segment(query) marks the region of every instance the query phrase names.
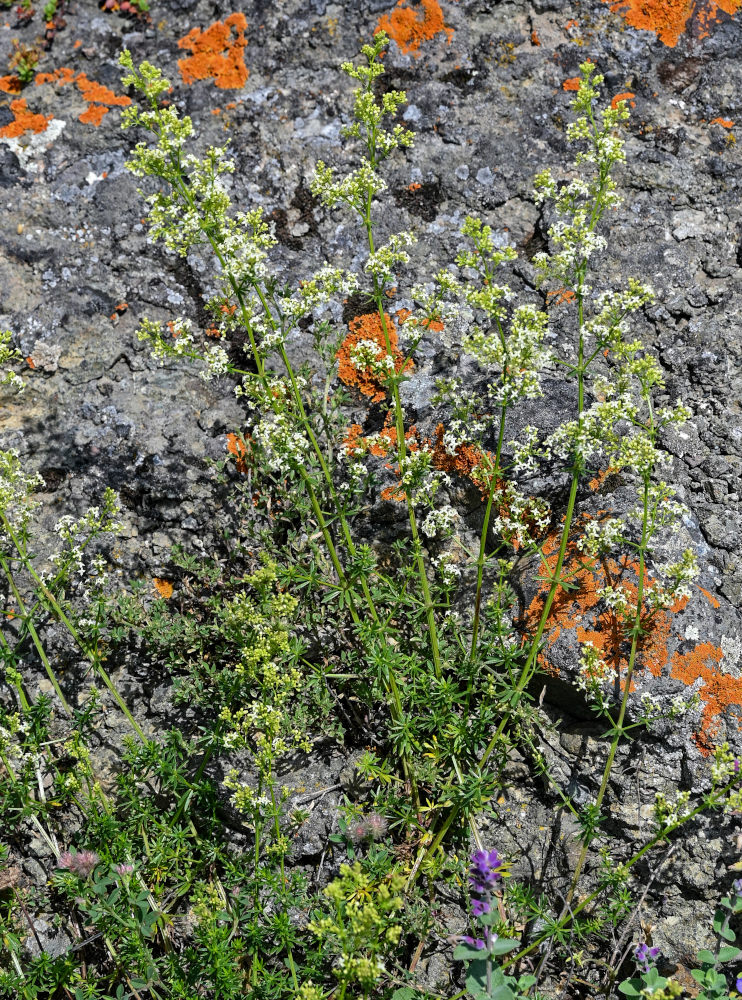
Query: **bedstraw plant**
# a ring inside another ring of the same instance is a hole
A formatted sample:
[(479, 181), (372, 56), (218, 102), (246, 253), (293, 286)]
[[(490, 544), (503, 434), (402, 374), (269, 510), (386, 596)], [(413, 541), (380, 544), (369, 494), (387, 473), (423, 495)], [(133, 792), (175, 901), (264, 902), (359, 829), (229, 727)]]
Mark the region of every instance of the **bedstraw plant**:
[[(58, 957), (23, 958), (23, 921), (33, 929), (28, 900), (14, 885), (11, 902), (0, 893), (1, 945), (13, 968), (0, 979), (6, 996), (303, 998), (538, 997), (555, 986), (654, 998), (678, 996), (676, 983), (656, 971), (657, 949), (636, 937), (635, 867), (707, 811), (739, 809), (739, 762), (725, 744), (716, 749), (705, 791), (656, 798), (653, 831), (640, 847), (611, 840), (604, 826), (606, 799), (619, 748), (630, 732), (680, 714), (685, 706), (658, 704), (642, 686), (647, 642), (656, 621), (690, 596), (698, 564), (691, 550), (668, 562), (662, 551), (687, 511), (674, 495), (661, 442), (664, 429), (690, 419), (688, 407), (656, 404), (663, 369), (631, 333), (631, 319), (652, 301), (652, 290), (636, 278), (620, 288), (597, 288), (605, 215), (619, 202), (614, 170), (624, 159), (625, 101), (599, 108), (600, 73), (585, 61), (566, 138), (578, 148), (566, 181), (545, 170), (535, 177), (534, 200), (551, 220), (548, 249), (534, 258), (536, 286), (517, 293), (506, 282), (517, 255), (481, 217), (466, 218), (457, 259), (408, 285), (414, 308), (392, 319), (385, 308), (413, 267), (415, 232), (391, 232), (383, 162), (412, 148), (414, 135), (396, 119), (406, 95), (380, 86), (386, 37), (382, 32), (342, 69), (354, 84), (352, 116), (342, 132), (356, 161), (346, 173), (318, 161), (309, 186), (328, 212), (348, 213), (363, 238), (365, 261), (359, 274), (327, 263), (292, 287), (279, 281), (270, 259), (276, 239), (260, 208), (234, 211), (225, 180), (236, 169), (227, 145), (195, 152), (194, 124), (167, 99), (171, 84), (156, 67), (123, 53), (124, 83), (139, 100), (123, 111), (123, 126), (139, 134), (127, 168), (147, 183), (149, 233), (168, 252), (187, 259), (194, 247), (213, 256), (209, 330), (201, 332), (189, 317), (143, 319), (138, 332), (158, 361), (193, 361), (202, 377), (228, 379), (245, 408), (245, 425), (231, 434), (221, 479), (232, 484), (236, 528), (226, 558), (172, 554), (184, 602), (152, 601), (139, 586), (112, 599), (101, 560), (92, 569), (99, 583), (77, 596), (68, 593), (90, 540), (115, 526), (114, 496), (80, 522), (64, 518), (57, 527), (64, 546), (50, 575), (38, 574), (29, 547), (32, 482), (13, 453), (3, 454), (0, 565), (16, 604), (17, 634), (2, 641), (8, 697), (0, 719), (0, 790), (14, 846), (32, 831), (46, 844), (55, 874), (45, 899), (60, 901), (78, 942)], [(605, 758), (595, 797), (579, 805), (551, 774), (544, 749), (548, 723), (533, 695), (555, 606), (586, 571), (604, 576), (599, 598), (616, 643), (610, 652), (584, 641), (569, 679), (607, 729)], [(493, 843), (511, 760), (517, 752), (579, 826), (579, 845), (569, 879), (553, 894), (517, 880)], [(36, 626), (39, 615), (64, 625), (132, 727), (123, 766), (105, 792), (89, 761), (100, 696), (70, 708)], [(283, 782), (328, 737), (365, 747), (312, 879), (292, 855), (292, 841), (312, 812)], [(103, 666), (134, 638), (147, 662), (167, 665), (178, 701), (195, 712), (189, 728), (151, 736), (133, 716)], [(434, 403), (447, 417), (436, 427), (413, 426), (404, 402), (419, 343), (446, 327), (457, 330), (474, 379), (441, 379)], [(720, 946), (700, 953), (695, 977), (709, 998), (728, 995), (722, 964), (738, 957), (729, 920), (742, 906), (737, 884), (713, 922)], [(557, 427), (512, 430), (521, 407), (544, 395), (545, 378), (561, 380), (573, 409)], [(626, 512), (588, 514), (586, 482), (602, 467), (636, 492)], [(28, 697), (19, 665), (30, 643), (68, 720), (58, 736), (50, 700)], [(416, 971), (426, 944), (443, 941), (454, 973), (444, 995), (420, 985)], [(482, 503), (474, 545), (457, 500), (463, 486)], [(397, 504), (405, 515), (396, 537), (368, 529)], [(330, 303), (360, 302), (348, 334), (337, 329)], [(310, 338), (317, 352), (314, 364), (294, 364), (294, 337)], [(541, 586), (531, 619), (523, 616), (516, 593), (521, 586)], [(365, 427), (349, 421), (348, 413), (365, 396), (371, 412)], [(549, 303), (566, 303), (555, 347)], [(546, 477), (556, 484), (551, 505), (536, 487)], [(67, 841), (56, 809), (75, 817)], [(50, 750), (59, 742), (74, 771)], [(639, 975), (625, 978), (631, 953)], [(458, 909), (441, 915), (454, 893)]]

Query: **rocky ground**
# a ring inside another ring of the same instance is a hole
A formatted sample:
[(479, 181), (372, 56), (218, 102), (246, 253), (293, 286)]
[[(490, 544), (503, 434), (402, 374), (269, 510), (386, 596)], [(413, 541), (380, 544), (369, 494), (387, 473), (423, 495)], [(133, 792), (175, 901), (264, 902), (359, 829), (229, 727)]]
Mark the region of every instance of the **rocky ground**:
[[(700, 555), (703, 591), (672, 623), (658, 652), (660, 691), (698, 693), (702, 701), (687, 722), (622, 750), (610, 821), (630, 839), (641, 836), (656, 789), (702, 787), (710, 745), (725, 737), (742, 751), (738, 720), (742, 698), (742, 508), (738, 486), (742, 464), (742, 153), (735, 137), (742, 125), (742, 16), (733, 0), (680, 4), (563, 0), (453, 0), (393, 1), (244, 0), (238, 11), (207, 0), (153, 0), (149, 18), (103, 10), (91, 2), (67, 3), (50, 45), (41, 49), (37, 77), (19, 92), (12, 69), (0, 80), (1, 326), (11, 328), (29, 366), (25, 395), (5, 398), (0, 417), (0, 447), (15, 448), (46, 483), (41, 498), (47, 526), (63, 513), (81, 513), (110, 484), (122, 498), (124, 528), (113, 555), (122, 579), (165, 577), (173, 543), (198, 549), (217, 531), (219, 494), (206, 460), (224, 458), (227, 432), (240, 428), (243, 413), (226, 380), (202, 381), (182, 366), (158, 367), (134, 334), (141, 317), (166, 320), (180, 314), (206, 326), (203, 300), (211, 291), (210, 262), (196, 253), (182, 261), (148, 242), (138, 184), (123, 167), (134, 136), (119, 129), (120, 108), (128, 103), (116, 59), (122, 47), (158, 64), (173, 82), (173, 101), (193, 118), (201, 145), (229, 142), (237, 164), (230, 195), (240, 208), (262, 206), (275, 223), (278, 273), (295, 281), (323, 259), (349, 266), (362, 260), (361, 237), (343, 216), (322, 210), (307, 187), (316, 160), (347, 162), (339, 131), (349, 112), (350, 84), (338, 70), (381, 25), (395, 38), (385, 62), (391, 83), (408, 91), (405, 121), (418, 134), (414, 149), (390, 163), (384, 229), (417, 231), (416, 279), (454, 258), (464, 215), (477, 211), (522, 252), (513, 285), (533, 286), (532, 256), (545, 245), (546, 220), (530, 194), (533, 173), (549, 165), (557, 175), (569, 158), (564, 131), (578, 65), (588, 56), (605, 75), (605, 97), (631, 94), (625, 165), (617, 176), (624, 203), (612, 217), (603, 268), (607, 287), (633, 274), (653, 284), (658, 300), (637, 323), (637, 332), (657, 352), (666, 374), (668, 400), (683, 399), (694, 411), (690, 425), (668, 439), (677, 489), (693, 513), (684, 529)], [(649, 901), (658, 943), (681, 962), (689, 962), (711, 905), (728, 886), (727, 866), (738, 860), (735, 817), (712, 820), (676, 852)], [(567, 820), (553, 827), (554, 803), (534, 787), (524, 768), (492, 837), (523, 874), (537, 872), (573, 851)], [(565, 711), (556, 681), (543, 710), (563, 724), (548, 752), (555, 774), (590, 791), (590, 763), (604, 757), (602, 730)], [(432, 379), (458, 371), (457, 343), (431, 333), (423, 340), (405, 400), (416, 421), (433, 422)], [(24, 25), (12, 8), (0, 13), (0, 73), (17, 40), (31, 47), (44, 32), (40, 13)], [(312, 858), (332, 827), (337, 791), (322, 799), (297, 851)], [(139, 681), (118, 677), (144, 720), (151, 711)], [(333, 786), (347, 761), (337, 753), (312, 779)], [(539, 414), (544, 425), (562, 418), (558, 388)], [(553, 661), (570, 656), (563, 635)], [(394, 308), (412, 305), (401, 288)], [(216, 59), (202, 56), (205, 36)]]

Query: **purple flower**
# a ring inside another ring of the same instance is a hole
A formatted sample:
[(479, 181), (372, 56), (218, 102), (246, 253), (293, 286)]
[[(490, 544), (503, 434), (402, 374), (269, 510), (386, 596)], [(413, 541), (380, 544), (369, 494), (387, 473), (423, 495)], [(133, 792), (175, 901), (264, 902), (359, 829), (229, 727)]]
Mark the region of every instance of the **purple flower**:
[(733, 883), (732, 887), (734, 892), (736, 896), (742, 896), (742, 879), (736, 879)]
[(489, 902), (485, 900), (473, 899), (472, 902), (472, 912), (475, 917), (479, 917), (490, 912), (491, 906)]
[(485, 893), (491, 891), (501, 876), (499, 869), (503, 866), (504, 862), (499, 856), (496, 850), (487, 851), (477, 850), (471, 855), (471, 866), (469, 876), (472, 887), (477, 893)]
[(476, 939), (467, 935), (463, 935), (458, 939), (462, 942), (478, 950), (483, 950), (486, 946), (486, 942), (482, 939)]
[(72, 872), (81, 878), (87, 878), (92, 872), (100, 860), (99, 856), (93, 851), (84, 851), (77, 853), (66, 851), (61, 854), (59, 858), (59, 867), (64, 868)]
[(739, 774), (740, 770), (740, 762), (738, 758), (733, 759), (733, 768), (735, 775)]
[(124, 876), (132, 874), (134, 870), (134, 865), (127, 863), (121, 863), (115, 866), (115, 870), (118, 875)]
[(643, 941), (636, 949), (634, 953), (634, 957), (637, 964), (642, 971), (646, 973), (650, 971), (650, 965), (653, 964), (660, 953), (659, 947), (650, 947)]
[(735, 987), (738, 993), (742, 993), (742, 974), (741, 976), (737, 977)]

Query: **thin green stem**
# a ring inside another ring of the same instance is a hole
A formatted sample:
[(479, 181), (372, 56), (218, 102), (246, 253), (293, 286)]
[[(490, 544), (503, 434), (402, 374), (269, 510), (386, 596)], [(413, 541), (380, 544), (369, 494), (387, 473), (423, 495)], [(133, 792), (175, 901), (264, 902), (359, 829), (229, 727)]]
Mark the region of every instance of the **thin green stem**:
[(503, 404), (501, 408), (499, 430), (494, 465), (491, 474), (491, 481), (480, 538), (480, 544), (477, 562), (477, 578), (469, 659), (473, 662), (476, 655), (480, 621), (484, 567), (486, 559), (486, 544), (491, 513), (495, 495), (499, 486), (498, 479), (501, 453), (504, 437), (507, 407)]

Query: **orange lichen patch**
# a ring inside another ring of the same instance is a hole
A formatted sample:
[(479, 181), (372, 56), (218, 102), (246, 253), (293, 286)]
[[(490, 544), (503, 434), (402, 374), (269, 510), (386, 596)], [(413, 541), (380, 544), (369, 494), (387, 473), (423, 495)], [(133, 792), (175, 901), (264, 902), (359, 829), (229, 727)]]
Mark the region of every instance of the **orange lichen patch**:
[(433, 464), (440, 470), (449, 474), (471, 478), (473, 472), (481, 463), (485, 454), (476, 446), (469, 444), (460, 444), (453, 455), (446, 450), (443, 440), (445, 429), (443, 424), (439, 423), (434, 431), (433, 452)]
[(414, 182), (409, 185), (408, 186), (408, 190), (412, 192), (416, 191), (421, 189), (422, 185), (418, 182)]
[[(557, 591), (545, 630), (545, 651), (540, 657), (541, 666), (552, 675), (558, 671), (549, 661), (548, 651), (565, 632), (573, 631), (578, 643), (591, 642), (611, 667), (617, 680), (626, 674), (628, 645), (624, 640), (624, 629), (610, 609), (601, 602), (600, 592), (603, 587), (620, 585), (632, 602), (637, 598), (636, 578), (638, 569), (636, 561), (625, 555), (618, 560), (585, 558), (570, 541), (562, 573), (573, 589)], [(700, 643), (688, 652), (681, 652), (677, 645), (682, 641), (673, 629), (673, 618), (687, 606), (687, 599), (682, 599), (668, 609), (642, 619), (643, 634), (638, 649), (639, 669), (658, 679), (665, 674), (690, 686), (701, 680), (700, 698), (703, 704), (702, 727), (693, 737), (701, 753), (708, 754), (712, 747), (712, 738), (719, 730), (719, 718), (733, 705), (742, 706), (742, 678), (733, 678), (718, 669), (723, 657), (722, 649), (708, 642)], [(524, 636), (532, 635), (538, 625), (551, 583), (545, 578), (519, 621)], [(543, 552), (549, 571), (554, 572), (558, 559), (560, 535), (556, 531), (547, 538)], [(655, 584), (648, 578), (645, 585), (650, 591)]]
[(0, 77), (0, 91), (10, 94), (20, 94), (22, 85), (20, 79), (14, 75), (9, 75)]
[(562, 85), (562, 89), (566, 91), (578, 91), (580, 83), (580, 77), (573, 77), (565, 80)]
[(627, 91), (615, 95), (611, 100), (611, 106), (614, 110), (620, 102), (626, 102), (633, 108), (635, 108), (636, 103), (633, 99), (636, 95), (632, 92)]
[(397, 44), (403, 53), (417, 53), (422, 43), (429, 40), (442, 33), (446, 34), (450, 45), (454, 30), (445, 25), (443, 13), (438, 0), (422, 0), (413, 7), (408, 6), (408, 0), (398, 0), (396, 7), (391, 13), (382, 16), (378, 22), (376, 31), (385, 31)]
[(579, 21), (573, 18), (568, 20), (565, 26), (565, 30), (569, 30), (573, 28), (577, 28), (579, 25)]
[(547, 292), (546, 299), (548, 305), (558, 305), (574, 301), (576, 297), (576, 294), (573, 290), (565, 288), (561, 288)]
[(736, 14), (742, 5), (742, 0), (714, 0), (706, 7), (701, 9), (698, 13), (698, 24), (699, 26), (698, 35), (700, 39), (708, 37), (709, 33), (708, 29), (710, 25), (719, 21), (719, 12), (721, 11), (732, 17)]
[(619, 12), (631, 27), (654, 32), (660, 41), (668, 47), (675, 47), (693, 15), (697, 17), (699, 38), (707, 37), (709, 26), (719, 20), (721, 11), (732, 16), (739, 10), (742, 0), (690, 0), (603, 0), (609, 3), (613, 12)]
[(14, 120), (0, 129), (0, 137), (7, 138), (16, 138), (28, 132), (39, 133), (45, 131), (53, 117), (33, 113), (28, 110), (25, 98), (11, 101), (10, 108), (14, 115)]
[[(349, 324), (350, 331), (337, 352), (338, 368), (338, 376), (344, 384), (356, 386), (362, 394), (370, 397), (373, 402), (379, 402), (385, 398), (386, 390), (379, 378), (370, 371), (358, 369), (352, 359), (353, 348), (362, 340), (373, 341), (386, 355), (387, 347), (381, 319), (378, 313), (370, 313), (355, 317)], [(396, 330), (390, 317), (385, 312), (384, 317), (389, 339), (389, 344), (397, 373), (411, 370), (414, 366), (411, 359), (406, 362), (399, 348)]]
[(610, 473), (610, 470), (606, 469), (607, 470), (599, 470), (594, 478), (590, 480), (588, 484), (591, 491), (596, 492)]
[[(442, 332), (445, 328), (444, 322), (439, 318), (434, 317), (430, 319), (426, 319), (419, 321), (419, 325), (434, 332)], [(413, 311), (403, 308), (394, 313), (399, 326), (403, 325), (412, 315)], [(412, 321), (417, 325), (418, 321)]]
[(703, 683), (699, 693), (704, 706), (702, 716), (702, 730), (693, 735), (700, 752), (707, 756), (713, 749), (713, 738), (719, 730), (719, 716), (724, 715), (731, 706), (742, 706), (742, 678), (735, 678), (723, 673), (718, 667), (723, 656), (723, 650), (707, 642), (698, 644), (692, 651), (685, 653), (675, 652), (671, 662), (671, 676), (690, 686), (700, 679)]
[(30, 356), (25, 359), (28, 365), (32, 370), (36, 368), (36, 364), (31, 356)]
[(538, 34), (534, 29), (531, 33), (530, 38), (532, 45), (537, 46), (541, 45), (540, 39)]
[(183, 81), (188, 85), (198, 80), (213, 79), (216, 86), (222, 89), (243, 88), (249, 75), (244, 60), (244, 51), (248, 43), (246, 36), (247, 23), (244, 13), (233, 13), (221, 21), (216, 22), (204, 30), (194, 28), (178, 42), (179, 49), (190, 49), (192, 55), (178, 60), (178, 65)]
[(78, 116), (78, 120), (86, 124), (91, 124), (96, 127), (100, 126), (103, 119), (111, 109), (103, 105), (98, 105), (90, 104), (86, 110)]
[(711, 120), (710, 124), (717, 124), (727, 129), (730, 129), (734, 127), (734, 120), (725, 119), (718, 117)]
[(37, 86), (49, 83), (59, 83), (63, 85), (74, 81), (76, 75), (74, 70), (69, 67), (60, 67), (51, 72), (46, 72), (38, 73), (35, 78), (35, 83)]
[(247, 447), (243, 440), (238, 437), (235, 433), (228, 433), (226, 436), (228, 453), (234, 455), (236, 460), (235, 464), (238, 472), (246, 475), (248, 471), (247, 454)]
[(105, 116), (113, 106), (125, 107), (131, 105), (131, 99), (125, 95), (118, 95), (108, 87), (88, 78), (84, 72), (77, 73), (69, 67), (60, 67), (51, 72), (37, 74), (35, 79), (36, 85), (51, 84), (58, 84), (62, 86), (74, 82), (89, 107), (78, 116), (78, 121), (98, 127)]
[(709, 603), (714, 609), (718, 609), (720, 606), (720, 601), (712, 594), (702, 587), (698, 586), (698, 590), (702, 593)]
[(173, 585), (169, 580), (157, 577), (153, 579), (153, 584), (157, 592), (163, 599), (167, 600), (172, 597), (174, 589)]

